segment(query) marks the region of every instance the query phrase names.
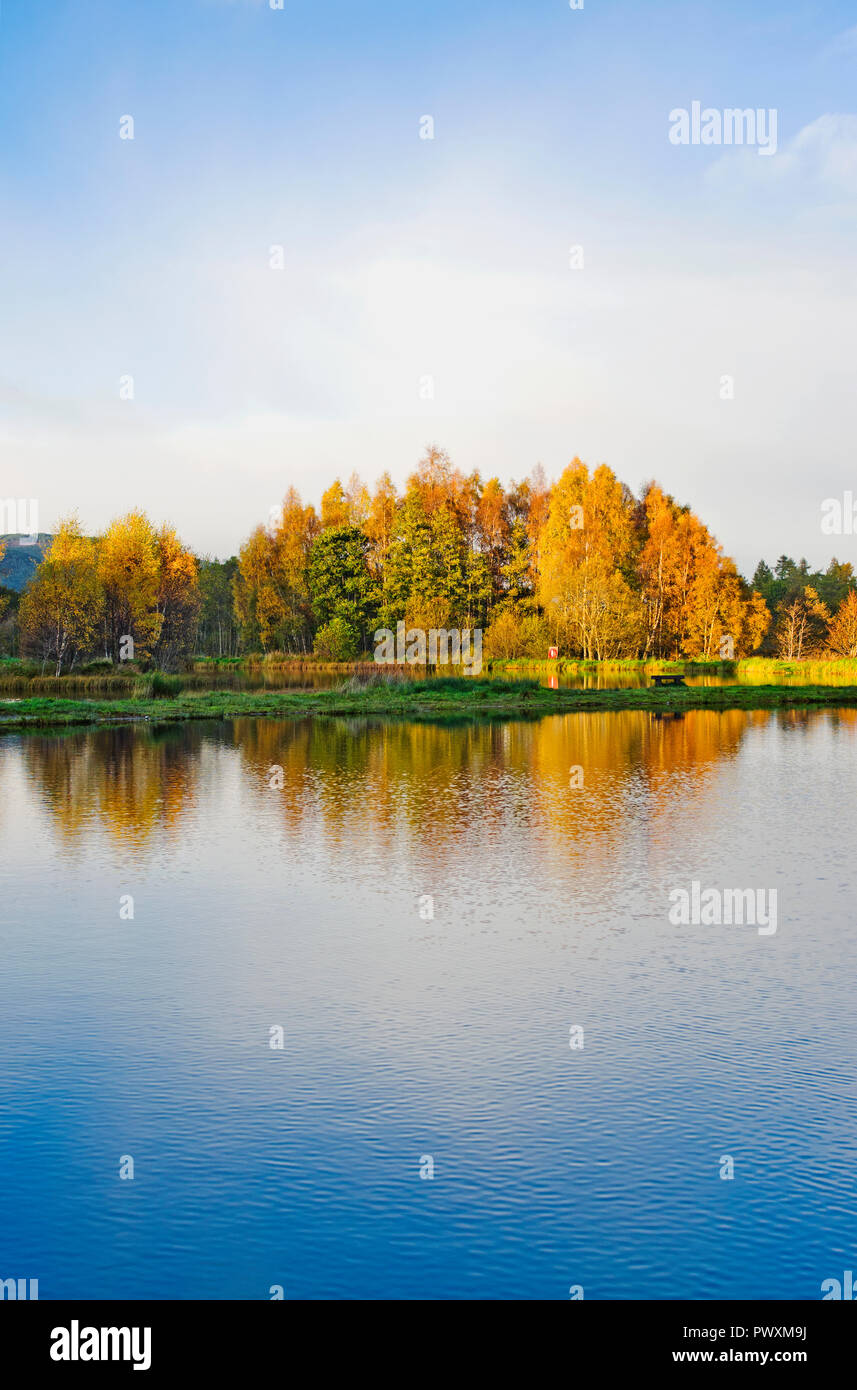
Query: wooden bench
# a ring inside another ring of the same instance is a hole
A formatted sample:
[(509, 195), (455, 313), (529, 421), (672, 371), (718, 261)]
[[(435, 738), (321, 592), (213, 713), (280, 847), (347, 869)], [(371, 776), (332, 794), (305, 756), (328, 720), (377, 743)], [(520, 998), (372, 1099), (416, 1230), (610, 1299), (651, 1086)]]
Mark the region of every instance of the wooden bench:
[(673, 686), (685, 686), (686, 682), (681, 675), (665, 674), (653, 674), (651, 678), (653, 683), (656, 687)]

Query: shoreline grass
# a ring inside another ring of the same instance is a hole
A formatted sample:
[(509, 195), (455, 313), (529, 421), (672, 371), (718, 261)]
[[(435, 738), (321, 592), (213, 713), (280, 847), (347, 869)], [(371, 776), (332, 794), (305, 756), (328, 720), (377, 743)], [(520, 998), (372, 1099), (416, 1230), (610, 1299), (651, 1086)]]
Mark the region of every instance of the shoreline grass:
[[(333, 664), (310, 657), (270, 658), (255, 657), (196, 659), (174, 675), (136, 667), (114, 668), (101, 661), (56, 676), (43, 671), (36, 663), (0, 657), (0, 697), (34, 698), (43, 697), (89, 700), (104, 698), (143, 700), (174, 693), (200, 693), (242, 688), (241, 682), (261, 682), (260, 688), (278, 689), (278, 678), (294, 677), (296, 689), (307, 679), (320, 677), (369, 679), (378, 668), (370, 658)], [(731, 661), (713, 660), (625, 659), (598, 661), (569, 658), (550, 660), (533, 658), (491, 659), (484, 662), (484, 673), (494, 679), (557, 676), (589, 678), (630, 677), (644, 680), (654, 673), (672, 673), (694, 678), (709, 676), (739, 684), (794, 685), (798, 688), (813, 685), (857, 685), (857, 659), (840, 658), (801, 660), (753, 657)], [(408, 665), (387, 668), (399, 679), (422, 680)], [(451, 674), (452, 667), (434, 672), (435, 676)]]
[(631, 710), (658, 713), (681, 713), (696, 710), (761, 710), (791, 708), (857, 707), (857, 686), (769, 686), (682, 687), (658, 689), (548, 689), (534, 681), (467, 678), (430, 678), (417, 681), (395, 680), (361, 685), (353, 681), (338, 689), (267, 692), (220, 691), (178, 695), (174, 698), (113, 700), (109, 701), (33, 698), (0, 705), (0, 732), (63, 727), (136, 723), (162, 724), (198, 720), (225, 720), (248, 717), (283, 718), (370, 717), (436, 721), (531, 718), (564, 713)]
[(495, 673), (531, 672), (547, 675), (590, 675), (598, 672), (649, 676), (655, 673), (672, 673), (687, 676), (712, 676), (775, 684), (780, 677), (804, 678), (807, 684), (821, 684), (836, 678), (857, 683), (857, 658), (840, 657), (796, 659), (757, 656), (725, 660), (652, 658), (644, 659), (588, 660), (576, 658), (543, 659), (539, 658), (493, 658), (485, 662), (485, 669)]

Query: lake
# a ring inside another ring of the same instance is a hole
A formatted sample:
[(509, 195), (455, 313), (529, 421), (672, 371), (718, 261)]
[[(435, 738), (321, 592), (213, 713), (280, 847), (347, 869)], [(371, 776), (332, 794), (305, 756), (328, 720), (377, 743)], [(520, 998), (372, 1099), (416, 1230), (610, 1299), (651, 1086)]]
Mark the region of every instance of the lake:
[[(857, 801), (857, 711), (806, 712), (590, 713), (489, 725), (254, 720), (0, 739), (2, 958), (0, 995), (0, 1277), (38, 1278), (40, 1298), (164, 1298), (368, 1297), (477, 1298), (698, 1299), (819, 1298), (821, 1282), (856, 1266), (857, 1055), (854, 836)], [(672, 894), (707, 889), (776, 891), (776, 928), (671, 923)]]

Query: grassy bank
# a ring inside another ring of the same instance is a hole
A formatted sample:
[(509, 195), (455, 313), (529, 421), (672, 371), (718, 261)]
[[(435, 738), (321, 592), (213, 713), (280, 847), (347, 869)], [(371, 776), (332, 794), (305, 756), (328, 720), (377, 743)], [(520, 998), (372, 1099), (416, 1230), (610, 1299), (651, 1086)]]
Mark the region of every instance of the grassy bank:
[(104, 696), (144, 699), (188, 691), (205, 691), (227, 687), (243, 680), (261, 685), (267, 682), (288, 684), (287, 676), (297, 685), (314, 676), (345, 677), (354, 674), (371, 675), (379, 670), (373, 662), (324, 663), (316, 660), (293, 660), (277, 662), (235, 658), (197, 662), (177, 675), (125, 666), (113, 668), (103, 663), (96, 663), (96, 669), (73, 670), (58, 676), (43, 672), (39, 665), (10, 659), (0, 660), (0, 697), (22, 698), (43, 696), (80, 697), (86, 700)]
[(180, 695), (173, 699), (75, 700), (34, 698), (0, 706), (0, 731), (146, 721), (159, 724), (178, 721), (248, 717), (399, 717), (414, 720), (450, 720), (528, 718), (567, 712), (613, 710), (641, 710), (656, 713), (680, 713), (693, 710), (808, 708), (824, 706), (857, 706), (857, 686), (748, 686), (602, 690), (546, 689), (535, 682), (443, 678), (434, 680), (380, 682), (364, 686), (351, 682), (337, 690), (298, 690), (279, 692), (214, 692)]
[(124, 695), (135, 698), (151, 698), (174, 687), (176, 679), (157, 671), (143, 672), (138, 666), (130, 664), (113, 667), (107, 662), (94, 662), (90, 666), (64, 673), (58, 677), (37, 663), (8, 658), (0, 661), (0, 696), (14, 697), (65, 696), (79, 696), (85, 699), (95, 698), (99, 695)]
[(311, 653), (305, 654), (271, 653), (266, 654), (254, 653), (243, 656), (215, 658), (197, 657), (190, 663), (194, 672), (201, 673), (223, 671), (244, 671), (253, 672), (268, 670), (296, 672), (348, 672), (366, 667), (374, 669), (374, 660), (371, 653), (359, 659), (339, 662), (325, 660)]
[[(248, 657), (199, 660), (176, 676), (126, 667), (113, 668), (101, 662), (57, 677), (43, 672), (37, 664), (8, 659), (0, 661), (0, 696), (24, 699), (55, 696), (66, 699), (96, 700), (99, 696), (140, 701), (172, 695), (227, 692), (231, 685), (288, 685), (287, 675), (297, 685), (310, 685), (314, 677), (343, 678), (353, 675), (368, 681), (380, 670), (370, 659), (345, 663), (321, 662), (312, 658), (295, 657), (279, 660)], [(506, 661), (485, 661), (484, 673), (495, 677), (543, 677), (551, 675), (605, 679), (633, 676), (645, 681), (654, 673), (669, 672), (691, 677), (712, 676), (742, 684), (778, 685), (793, 681), (798, 688), (807, 685), (857, 685), (857, 660), (791, 662), (758, 658), (735, 661), (629, 661), (601, 662), (564, 659), (554, 661), (520, 658)], [(392, 668), (396, 677), (426, 683), (411, 667)]]
[(646, 676), (657, 673), (673, 673), (688, 676), (715, 676), (753, 683), (775, 684), (784, 679), (799, 679), (807, 684), (824, 684), (832, 681), (857, 684), (857, 659), (839, 658), (793, 661), (768, 658), (749, 658), (730, 661), (648, 660), (587, 661), (576, 659), (543, 660), (539, 659), (517, 658), (508, 660), (494, 659), (485, 663), (485, 669), (493, 673), (536, 673), (542, 675), (559, 674), (573, 676), (611, 673)]

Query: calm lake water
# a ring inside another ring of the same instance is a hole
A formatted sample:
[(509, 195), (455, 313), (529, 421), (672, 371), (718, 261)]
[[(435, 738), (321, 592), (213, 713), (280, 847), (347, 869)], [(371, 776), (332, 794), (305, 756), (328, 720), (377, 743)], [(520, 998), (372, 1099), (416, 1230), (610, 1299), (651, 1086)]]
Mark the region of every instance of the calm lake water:
[[(727, 713), (665, 717), (614, 711), (487, 726), (247, 721), (0, 739), (0, 942), (0, 1277), (38, 1278), (41, 1298), (240, 1298), (354, 1296), (566, 1299), (575, 1284), (590, 1298), (819, 1298), (821, 1282), (857, 1265), (857, 1054), (854, 835), (857, 776), (857, 712)], [(670, 924), (671, 890), (707, 887), (777, 889), (777, 929)], [(118, 1175), (130, 1156), (134, 1180)], [(730, 1155), (735, 1178), (719, 1176)]]

